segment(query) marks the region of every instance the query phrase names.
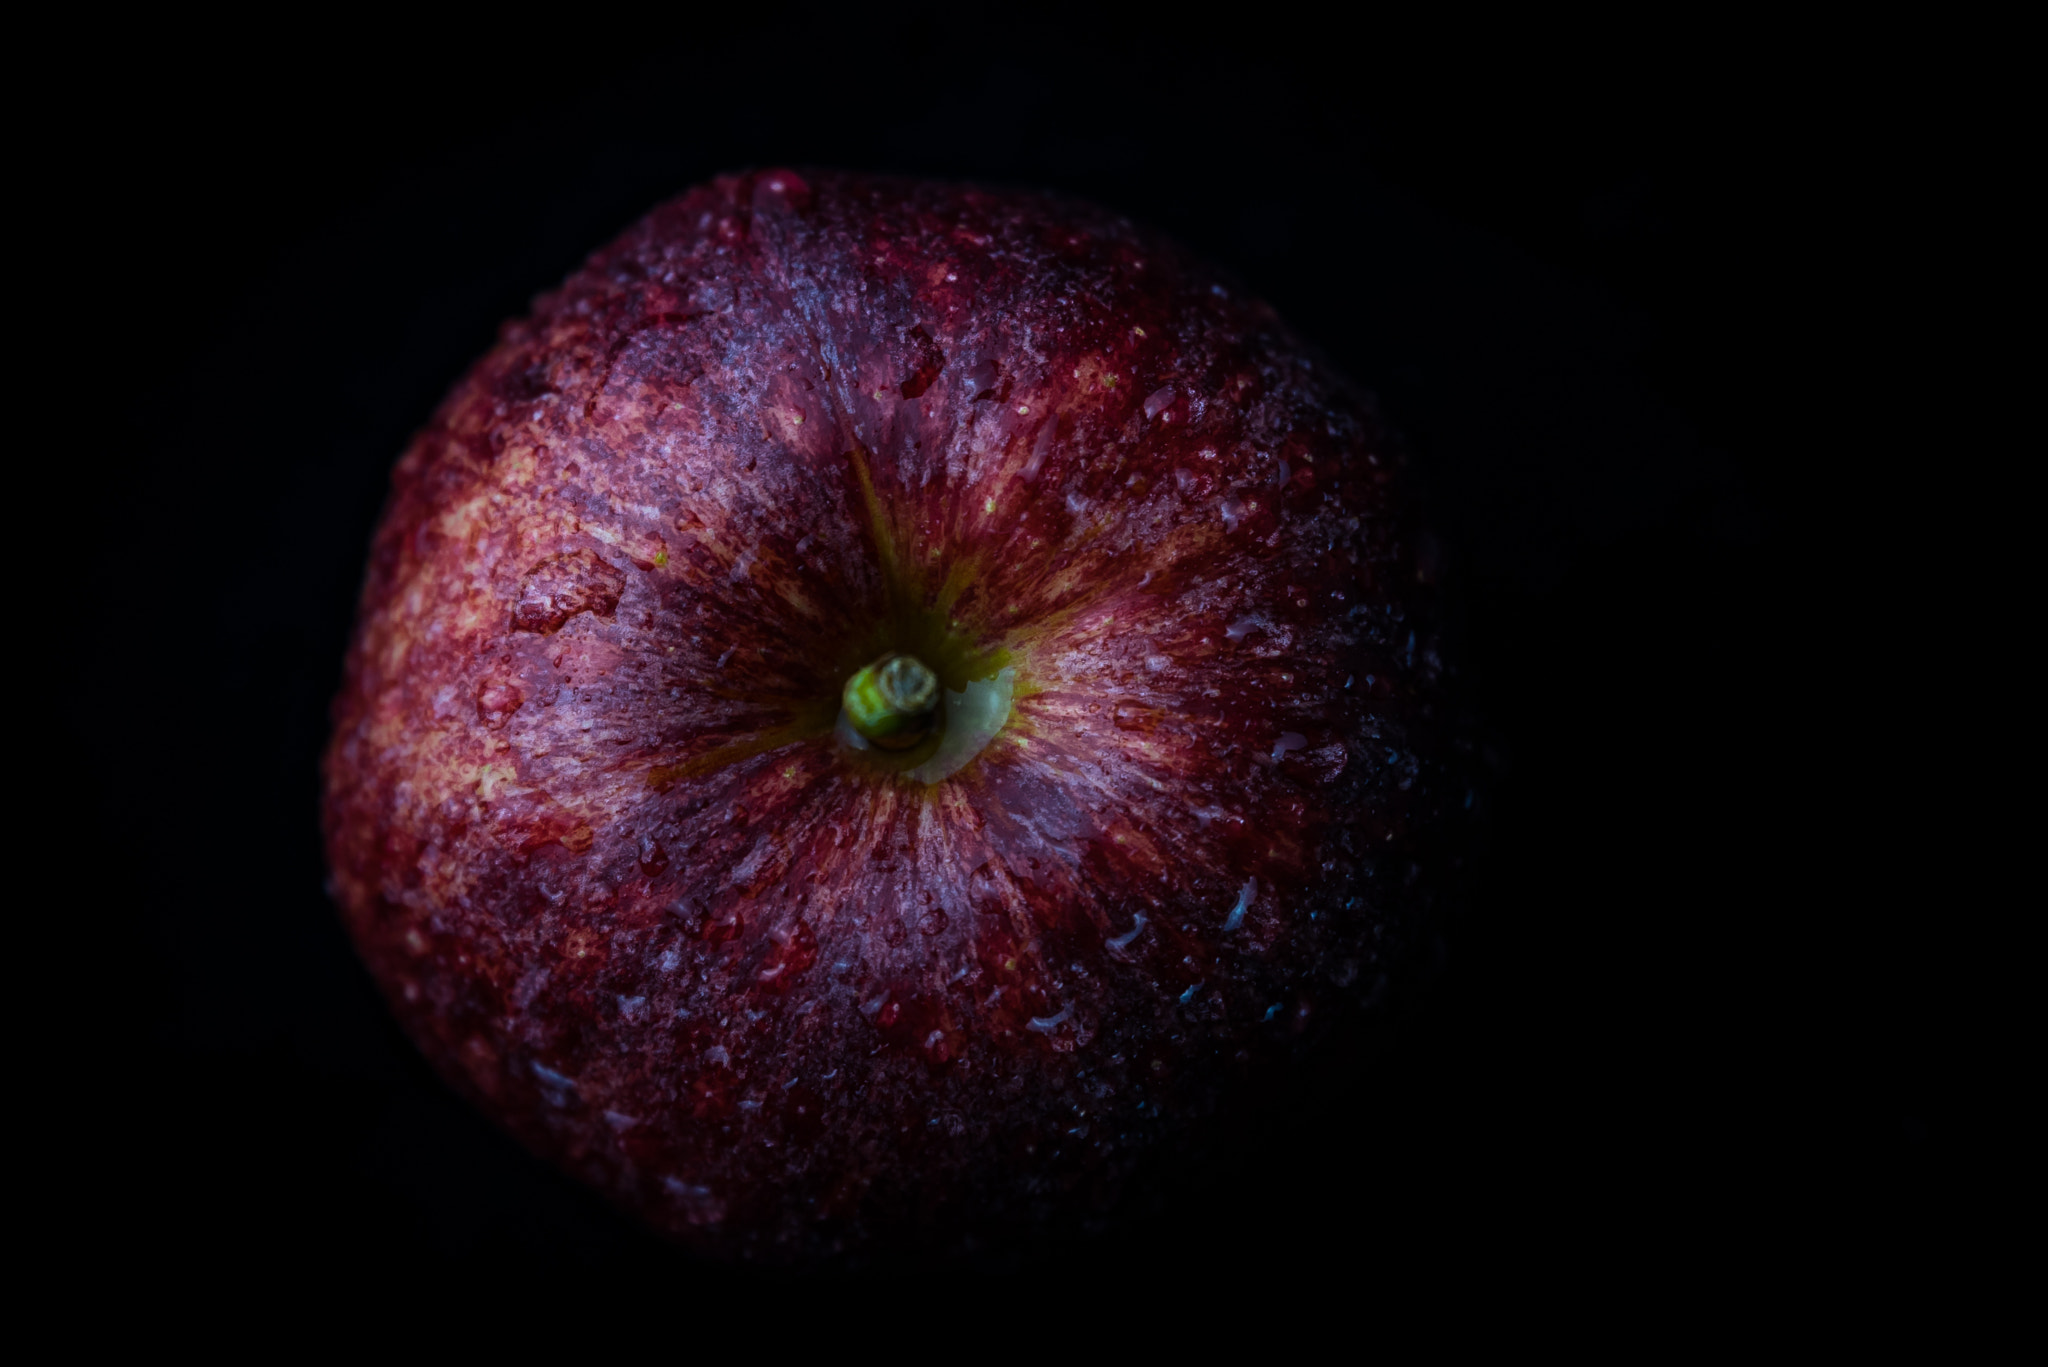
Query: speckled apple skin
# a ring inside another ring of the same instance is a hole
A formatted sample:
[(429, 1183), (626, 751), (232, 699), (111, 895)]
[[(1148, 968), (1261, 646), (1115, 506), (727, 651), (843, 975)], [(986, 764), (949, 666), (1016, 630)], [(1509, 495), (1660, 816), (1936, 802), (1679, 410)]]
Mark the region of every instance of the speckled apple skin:
[[(771, 172), (720, 179), (658, 208), (503, 332), (400, 459), (373, 547), (323, 775), (333, 891), (357, 946), (411, 1037), (449, 1082), (532, 1147), (657, 1228), (720, 1254), (789, 1260), (901, 1239), (988, 1238), (1107, 1203), (1161, 1141), (1183, 1138), (1252, 1071), (1314, 1039), (1323, 1019), (1369, 990), (1403, 918), (1445, 789), (1434, 760), (1436, 664), (1392, 444), (1369, 401), (1316, 361), (1276, 318), (1171, 244), (1095, 207), (1036, 195), (835, 174)], [(971, 764), (934, 786), (861, 766), (829, 729), (838, 689), (906, 596), (973, 648), (1016, 669), (1011, 718)]]

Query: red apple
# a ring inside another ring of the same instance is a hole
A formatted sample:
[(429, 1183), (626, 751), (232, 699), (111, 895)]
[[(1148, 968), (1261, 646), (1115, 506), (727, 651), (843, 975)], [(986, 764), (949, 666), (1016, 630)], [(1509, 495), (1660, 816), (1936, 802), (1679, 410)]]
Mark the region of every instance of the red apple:
[[(325, 769), (325, 824), (335, 892), (354, 940), (411, 1036), (448, 1081), (530, 1146), (658, 1228), (721, 1252), (785, 1258), (907, 1235), (992, 1231), (1110, 1200), (1133, 1170), (1376, 979), (1438, 803), (1430, 759), (1435, 669), (1390, 441), (1369, 402), (1310, 356), (1272, 314), (1171, 245), (1096, 207), (1036, 195), (839, 174), (771, 172), (722, 179), (660, 207), (505, 330), (399, 461), (373, 550)], [(886, 681), (904, 716), (860, 721)], [(861, 671), (906, 656), (889, 681)]]

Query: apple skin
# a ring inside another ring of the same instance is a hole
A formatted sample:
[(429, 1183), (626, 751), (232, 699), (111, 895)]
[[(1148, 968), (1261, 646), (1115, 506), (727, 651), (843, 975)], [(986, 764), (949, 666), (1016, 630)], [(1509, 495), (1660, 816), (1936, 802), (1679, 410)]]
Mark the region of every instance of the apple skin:
[[(400, 459), (373, 547), (323, 775), (331, 886), (357, 947), (410, 1035), (448, 1082), (527, 1144), (656, 1228), (716, 1254), (789, 1261), (892, 1243), (996, 1238), (1108, 1205), (1160, 1147), (1200, 1139), (1204, 1118), (1369, 992), (1430, 889), (1445, 793), (1429, 603), (1391, 438), (1369, 401), (1311, 355), (1273, 315), (1172, 245), (1099, 208), (1039, 195), (822, 172), (726, 177), (659, 207), (503, 331)], [(1008, 719), (968, 764), (933, 784), (863, 765), (831, 725), (849, 670), (921, 640), (950, 687), (1009, 667)]]

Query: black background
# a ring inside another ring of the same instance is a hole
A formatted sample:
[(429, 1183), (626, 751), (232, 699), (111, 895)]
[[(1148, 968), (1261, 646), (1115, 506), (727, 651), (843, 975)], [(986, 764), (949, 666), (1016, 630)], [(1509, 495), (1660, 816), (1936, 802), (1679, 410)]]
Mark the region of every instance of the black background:
[[(94, 857), (129, 909), (118, 957), (143, 1010), (120, 1055), (137, 1097), (123, 1133), (148, 1133), (119, 1243), (238, 1273), (350, 1262), (412, 1273), (509, 1268), (655, 1276), (685, 1299), (782, 1294), (776, 1278), (692, 1264), (533, 1161), (442, 1089), (391, 1024), (322, 893), (315, 763), (389, 462), (499, 325), (658, 200), (723, 169), (805, 163), (1051, 187), (1102, 201), (1216, 258), (1381, 398), (1409, 438), (1458, 597), (1462, 680), (1492, 753), (1483, 877), (1451, 926), (1435, 983), (1401, 998), (1361, 1063), (1270, 1128), (1251, 1153), (1180, 1188), (1166, 1209), (1089, 1245), (1032, 1256), (1014, 1277), (1078, 1277), (1120, 1295), (1218, 1292), (1262, 1275), (1332, 1277), (1358, 1294), (1392, 1268), (1470, 1286), (1477, 1269), (1653, 1282), (1727, 1238), (1769, 1262), (1818, 1210), (1840, 1112), (1898, 1180), (1921, 1160), (1924, 1067), (1901, 1029), (1850, 1060), (1819, 1061), (1787, 993), (1810, 993), (1788, 715), (1811, 705), (1796, 677), (1812, 597), (1801, 547), (1824, 462), (1791, 416), (1814, 326), (1801, 292), (1803, 176), (1777, 71), (1645, 39), (1620, 61), (1567, 33), (1428, 40), (1273, 19), (1255, 32), (1050, 12), (1005, 22), (910, 8), (867, 20), (819, 9), (759, 20), (592, 20), (589, 30), (486, 43), (330, 35), (250, 61), (124, 69), (93, 230), (130, 283), (109, 316), (151, 319), (97, 423), (111, 450), (107, 524), (148, 577), (108, 570), (127, 619), (92, 643), (75, 710), (104, 771), (144, 777), (100, 796), (109, 836)], [(153, 717), (148, 747), (109, 718)]]

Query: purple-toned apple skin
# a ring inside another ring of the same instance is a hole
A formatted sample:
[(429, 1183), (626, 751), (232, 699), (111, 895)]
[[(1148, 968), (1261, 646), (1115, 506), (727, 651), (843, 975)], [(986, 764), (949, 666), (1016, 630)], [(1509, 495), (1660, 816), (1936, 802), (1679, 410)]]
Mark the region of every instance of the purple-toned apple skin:
[[(1183, 1138), (1242, 1078), (1301, 1047), (1381, 973), (1438, 817), (1436, 663), (1394, 444), (1367, 400), (1313, 358), (1276, 318), (1172, 245), (1099, 208), (1038, 195), (828, 173), (767, 172), (719, 179), (657, 209), (504, 331), (401, 458), (374, 545), (324, 771), (324, 822), (335, 895), (356, 944), (409, 1034), (449, 1082), (529, 1145), (660, 1230), (717, 1253), (787, 1260), (899, 1239), (984, 1237), (1106, 1202), (1162, 1141)], [(967, 767), (931, 785), (866, 765), (832, 730), (840, 687), (909, 621), (1014, 674), (1009, 720)]]

